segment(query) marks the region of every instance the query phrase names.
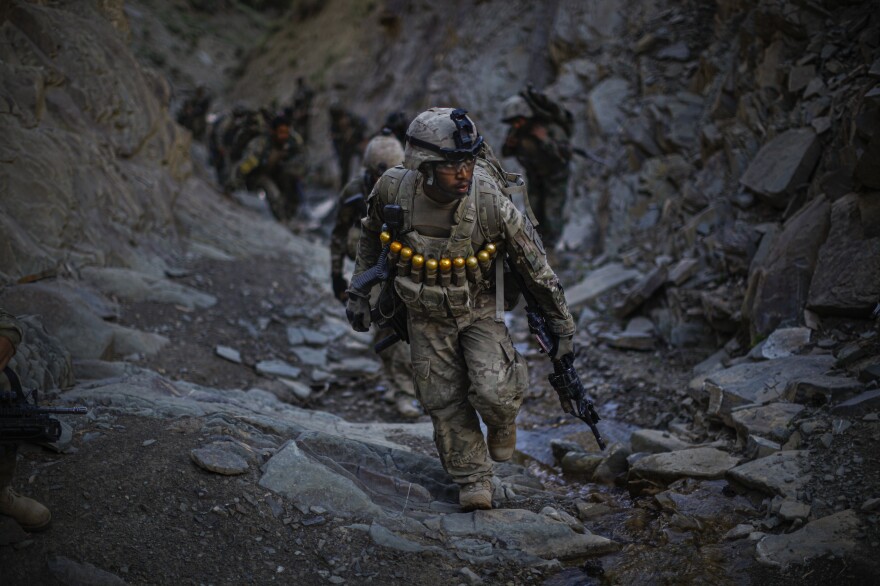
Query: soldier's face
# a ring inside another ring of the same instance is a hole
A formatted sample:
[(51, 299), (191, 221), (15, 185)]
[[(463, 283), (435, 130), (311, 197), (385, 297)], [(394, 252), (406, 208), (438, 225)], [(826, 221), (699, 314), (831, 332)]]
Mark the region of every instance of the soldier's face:
[(475, 164), (476, 159), (469, 159), (461, 162), (455, 163), (452, 162), (435, 164), (434, 168), (436, 183), (436, 187), (445, 193), (453, 196), (457, 198), (465, 197), (469, 191), (474, 172)]

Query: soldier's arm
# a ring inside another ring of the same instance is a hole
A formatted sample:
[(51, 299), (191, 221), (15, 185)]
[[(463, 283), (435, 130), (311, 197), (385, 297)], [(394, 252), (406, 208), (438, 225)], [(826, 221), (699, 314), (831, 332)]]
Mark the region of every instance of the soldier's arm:
[(343, 205), (346, 200), (358, 190), (352, 188), (351, 182), (341, 191), (337, 204), (337, 211), (336, 222), (331, 233), (330, 245), (331, 267), (331, 275), (336, 274), (341, 275), (343, 270), (344, 260), (347, 251), (348, 235), (350, 229), (355, 220), (354, 216), (356, 212), (353, 206), (349, 206)]
[(21, 341), (23, 336), (21, 328), (18, 322), (13, 316), (0, 308), (0, 369), (4, 368), (15, 354), (16, 348)]
[(374, 187), (368, 198), (367, 205), (367, 215), (361, 220), (361, 233), (353, 276), (358, 275), (375, 265), (377, 261), (382, 248), (379, 237), (384, 220), (382, 214), (384, 203), (381, 194), (387, 191), (388, 177), (382, 176)]
[(572, 152), (570, 144), (565, 136), (564, 131), (556, 125), (545, 126), (540, 123), (535, 123), (531, 131), (531, 135), (536, 139), (538, 147), (542, 154), (550, 160), (560, 164), (565, 164), (572, 158)]
[(508, 252), (508, 258), (522, 277), (525, 285), (538, 302), (545, 315), (548, 327), (553, 334), (562, 337), (569, 337), (574, 334), (575, 326), (573, 318), (567, 306), (563, 290), (555, 273), (549, 265), (541, 240), (531, 223), (523, 216), (508, 199), (501, 197), (499, 201), (499, 210), (504, 228), (505, 245)]

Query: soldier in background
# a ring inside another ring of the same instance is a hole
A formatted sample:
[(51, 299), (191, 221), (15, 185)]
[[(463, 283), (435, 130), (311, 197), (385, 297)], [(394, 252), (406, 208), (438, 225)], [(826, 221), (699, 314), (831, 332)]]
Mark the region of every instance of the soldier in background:
[(207, 115), (212, 99), (204, 85), (199, 85), (191, 96), (185, 101), (177, 115), (177, 122), (186, 128), (190, 130), (195, 140), (200, 141), (204, 138), (207, 128)]
[(571, 115), (565, 109), (549, 100), (545, 95), (529, 87), (526, 91), (508, 98), (502, 105), (502, 121), (510, 126), (508, 133), (502, 148), (502, 157), (515, 157), (525, 170), (528, 184), (529, 204), (537, 221), (537, 228), (548, 248), (552, 250), (561, 235), (564, 226), (563, 213), (570, 173), (569, 164), (573, 153), (569, 140), (571, 132)]
[(393, 134), (400, 142), (402, 145), (405, 141), (405, 135), (411, 120), (404, 111), (395, 111), (387, 115), (383, 130), (386, 128), (390, 130)]
[(264, 189), (272, 213), (279, 221), (285, 221), (296, 216), (302, 197), (301, 178), (305, 170), (303, 159), (303, 142), (301, 137), (289, 127), (289, 122), (282, 116), (276, 116), (271, 123), (271, 131), (263, 133), (249, 141), (239, 161), (232, 168), (224, 188), (229, 192), (242, 187), (252, 190)]
[[(459, 502), (464, 510), (492, 508), (493, 461), (510, 460), (516, 446), (516, 419), (528, 381), (527, 364), (514, 347), (504, 320), (505, 294), (503, 274), (505, 263), (515, 268), (545, 314), (552, 341), (551, 356), (566, 357), (573, 351), (572, 340), (575, 326), (558, 280), (548, 263), (540, 238), (508, 197), (512, 176), (503, 172), (464, 109), (433, 108), (417, 116), (408, 128), (404, 164), (384, 172), (368, 199), (368, 214), (363, 221), (354, 276), (358, 277), (375, 265), (386, 241), (390, 250), (400, 246), (394, 290), (407, 308), (407, 325), (416, 393), (423, 408), (431, 417), (436, 445), (442, 465), (460, 487)], [(346, 314), (354, 330), (367, 331), (371, 322), (369, 292), (350, 288)], [(388, 204), (401, 206), (403, 223), (396, 234), (381, 233)], [(486, 423), (488, 433), (484, 439), (479, 419)]]
[[(365, 149), (362, 175), (351, 180), (341, 192), (338, 201), (336, 222), (331, 235), (330, 247), (331, 267), (330, 276), (335, 297), (345, 304), (347, 298), (348, 281), (342, 276), (345, 256), (355, 261), (361, 229), (361, 219), (367, 214), (366, 200), (378, 180), (386, 170), (402, 163), (404, 158), (403, 147), (387, 128), (382, 133), (370, 140)], [(399, 414), (407, 419), (417, 417), (422, 413), (414, 403), (415, 392), (412, 380), (412, 372), (406, 344), (401, 342), (393, 345), (380, 353), (386, 375), (392, 387), (391, 395)], [(391, 334), (390, 329), (376, 331), (376, 342)]]
[(309, 125), (311, 106), (314, 96), (314, 91), (311, 87), (307, 85), (304, 78), (300, 76), (296, 81), (296, 88), (290, 109), (290, 119), (292, 127), (299, 133), (305, 143), (308, 143), (309, 137)]
[(362, 156), (367, 129), (366, 121), (361, 117), (345, 110), (338, 104), (333, 104), (330, 108), (331, 137), (334, 149), (339, 163), (341, 179), (340, 183), (344, 186), (350, 180), (351, 164), (352, 157)]
[[(11, 485), (16, 465), (17, 444), (13, 443), (0, 442), (0, 515), (11, 516), (25, 531), (37, 531), (47, 528), (51, 521), (51, 513), (45, 506), (34, 500), (20, 495), (13, 490)], [(0, 369), (5, 368), (16, 352), (16, 347), (22, 342), (22, 329), (13, 316), (0, 309)], [(0, 390), (9, 391), (7, 377), (0, 374)]]

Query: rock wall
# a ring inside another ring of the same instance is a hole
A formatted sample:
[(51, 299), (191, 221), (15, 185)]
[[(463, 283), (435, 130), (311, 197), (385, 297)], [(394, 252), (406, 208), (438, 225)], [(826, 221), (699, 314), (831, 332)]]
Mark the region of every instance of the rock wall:
[[(497, 145), (505, 132), (498, 119), (498, 104), (536, 75), (543, 58), (550, 60), (548, 92), (562, 100), (577, 117), (575, 143), (592, 150), (609, 165), (577, 158), (569, 198), (564, 243), (570, 249), (591, 251), (599, 263), (617, 259), (648, 274), (656, 265), (673, 267), (680, 261), (697, 261), (688, 279), (663, 283), (624, 308), (650, 313), (667, 340), (679, 345), (705, 344), (707, 326), (723, 338), (740, 329), (754, 342), (781, 325), (803, 323), (805, 307), (822, 316), (868, 317), (880, 297), (876, 226), (880, 127), (880, 14), (870, 1), (718, 0), (714, 3), (631, 0), (563, 0), (536, 8), (529, 3), (492, 1), (436, 7), (426, 2), (386, 2), (371, 9), (353, 1), (335, 0), (292, 16), (250, 59), (234, 92), (240, 97), (284, 102), (292, 96), (296, 75), (305, 75), (318, 90), (310, 135), (327, 137), (325, 109), (330, 100), (340, 99), (378, 128), (387, 111), (403, 108), (413, 114), (430, 105), (455, 104), (470, 109), (486, 137)], [(319, 163), (330, 159), (330, 145), (319, 140), (313, 145)]]

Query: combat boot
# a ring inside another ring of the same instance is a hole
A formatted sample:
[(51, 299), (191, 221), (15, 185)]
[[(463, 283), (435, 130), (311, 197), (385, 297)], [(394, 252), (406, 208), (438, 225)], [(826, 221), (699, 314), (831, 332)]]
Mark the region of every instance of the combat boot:
[(490, 479), (483, 479), (476, 482), (464, 484), (460, 486), (459, 502), (462, 508), (465, 512), (479, 509), (482, 510), (487, 510), (492, 508), (492, 488)]
[(404, 393), (398, 393), (395, 398), (395, 404), (398, 412), (401, 417), (409, 419), (413, 419), (418, 417), (422, 414), (420, 410), (416, 405), (412, 397)]
[(510, 460), (514, 452), (516, 443), (516, 425), (513, 423), (509, 425), (498, 427), (488, 426), (487, 443), (490, 456), (494, 461), (499, 462)]
[(30, 498), (19, 495), (8, 486), (0, 489), (0, 514), (12, 517), (25, 531), (39, 531), (45, 529), (51, 521), (51, 513), (45, 506)]

